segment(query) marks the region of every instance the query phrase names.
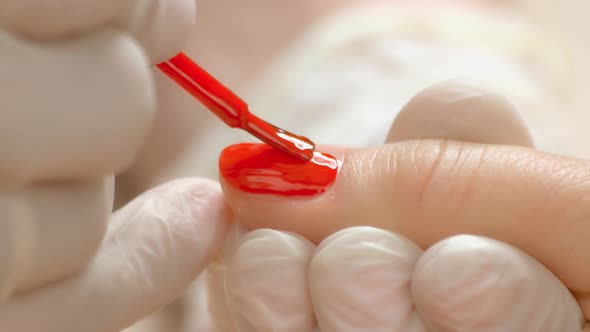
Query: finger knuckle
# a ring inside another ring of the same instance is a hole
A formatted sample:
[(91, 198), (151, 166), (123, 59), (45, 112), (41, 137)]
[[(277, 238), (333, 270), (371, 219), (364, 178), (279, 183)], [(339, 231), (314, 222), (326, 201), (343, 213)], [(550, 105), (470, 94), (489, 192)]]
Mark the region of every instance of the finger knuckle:
[[(474, 193), (488, 156), (488, 148), (483, 145), (469, 145), (463, 142), (452, 142), (445, 140), (421, 141), (411, 146), (406, 154), (409, 161), (409, 165), (412, 170), (414, 182), (410, 184), (416, 205), (422, 212), (444, 203), (446, 209), (459, 209)], [(397, 176), (408, 176), (406, 171)], [(441, 200), (442, 196), (446, 199)]]

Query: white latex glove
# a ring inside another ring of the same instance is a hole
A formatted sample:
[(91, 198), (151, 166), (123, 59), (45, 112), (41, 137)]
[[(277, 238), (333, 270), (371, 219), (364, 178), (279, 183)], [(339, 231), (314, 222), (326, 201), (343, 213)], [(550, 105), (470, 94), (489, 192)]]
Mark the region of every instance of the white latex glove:
[(356, 227), (340, 231), (327, 238), (316, 248), (308, 241), (296, 235), (272, 230), (259, 230), (245, 234), (234, 248), (229, 250), (221, 263), (212, 267), (209, 276), (214, 324), (217, 331), (430, 331), (548, 331), (579, 332), (583, 323), (583, 318), (576, 301), (563, 284), (539, 263), (515, 248), (487, 238), (471, 236), (455, 236), (438, 243), (424, 252), (416, 245), (403, 237), (386, 231), (368, 227)]
[[(241, 228), (235, 226), (227, 240), (223, 254), (218, 261), (210, 265), (207, 276), (209, 306), (203, 308), (211, 313), (210, 331), (312, 331), (315, 326), (313, 307), (309, 296), (307, 274), (309, 265), (315, 246), (304, 238), (293, 234), (270, 230), (260, 230), (248, 233)], [(203, 316), (202, 309), (195, 319)]]
[(3, 1), (0, 5), (0, 138), (0, 331), (112, 331), (123, 328), (177, 297), (203, 267), (221, 239), (229, 219), (222, 201), (218, 185), (204, 180), (187, 180), (168, 184), (137, 199), (111, 217), (113, 198), (113, 176), (129, 166), (150, 130), (155, 108), (155, 92), (150, 65), (178, 52), (194, 21), (195, 0), (173, 1), (124, 1), (124, 5), (111, 1), (55, 1), (48, 5), (40, 1)]

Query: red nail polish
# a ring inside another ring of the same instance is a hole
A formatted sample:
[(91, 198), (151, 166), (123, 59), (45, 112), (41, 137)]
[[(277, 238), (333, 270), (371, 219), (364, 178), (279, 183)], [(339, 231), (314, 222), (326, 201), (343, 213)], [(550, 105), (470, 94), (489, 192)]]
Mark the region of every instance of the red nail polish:
[(287, 131), (277, 127), (265, 121), (251, 113), (246, 103), (197, 64), (191, 60), (188, 56), (181, 52), (170, 60), (156, 65), (162, 72), (182, 87), (210, 110), (231, 128), (240, 128), (248, 132), (262, 141), (284, 152), (303, 160), (308, 161), (312, 158), (315, 147), (314, 142), (307, 138)]
[(311, 161), (304, 161), (284, 153), (265, 144), (244, 143), (230, 146), (223, 151), (219, 159), (219, 166), (221, 175), (228, 184), (245, 192), (259, 194), (271, 194), (287, 196), (313, 196), (324, 192), (335, 180), (338, 170), (338, 161), (331, 155), (315, 151)]

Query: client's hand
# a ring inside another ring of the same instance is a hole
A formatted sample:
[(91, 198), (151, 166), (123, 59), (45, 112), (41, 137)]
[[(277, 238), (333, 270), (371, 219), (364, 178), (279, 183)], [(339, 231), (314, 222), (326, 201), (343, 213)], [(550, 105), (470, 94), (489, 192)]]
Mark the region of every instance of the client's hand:
[[(480, 87), (465, 82), (442, 84), (426, 90), (411, 101), (396, 119), (386, 145), (374, 149), (358, 150), (331, 149), (344, 162), (335, 183), (325, 193), (312, 197), (291, 198), (246, 193), (223, 180), (225, 194), (241, 222), (251, 229), (272, 228), (290, 232), (260, 230), (246, 235), (237, 246), (227, 249), (223, 263), (211, 269), (221, 293), (213, 292), (214, 311), (220, 318), (215, 322), (245, 330), (278, 329), (308, 331), (318, 327), (323, 331), (352, 330), (454, 331), (459, 330), (498, 331), (579, 331), (585, 325), (580, 307), (567, 287), (574, 291), (583, 309), (590, 311), (585, 292), (590, 292), (587, 239), (590, 235), (590, 227), (586, 221), (590, 215), (586, 197), (590, 193), (588, 165), (583, 161), (552, 156), (533, 150), (529, 132), (509, 103)], [(410, 141), (403, 140), (440, 137), (447, 138)], [(294, 232), (319, 244), (318, 248)], [(385, 230), (356, 226), (374, 226)]]

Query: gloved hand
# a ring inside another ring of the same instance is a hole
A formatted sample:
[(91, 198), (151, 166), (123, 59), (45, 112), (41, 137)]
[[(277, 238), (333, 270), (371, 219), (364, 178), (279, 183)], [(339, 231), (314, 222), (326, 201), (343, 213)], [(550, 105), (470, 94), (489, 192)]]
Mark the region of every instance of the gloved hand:
[[(578, 203), (586, 189), (581, 162), (549, 156), (530, 149), (532, 138), (509, 102), (470, 82), (448, 82), (428, 89), (414, 98), (396, 118), (385, 147), (365, 150), (333, 150), (344, 161), (336, 182), (326, 193), (310, 198), (286, 199), (244, 193), (227, 183), (222, 183), (226, 197), (242, 223), (251, 229), (271, 228), (293, 233), (263, 230), (248, 234), (235, 249), (227, 249), (222, 263), (213, 270), (213, 288), (223, 289), (223, 293), (213, 291), (214, 309), (223, 330), (241, 329), (247, 331), (274, 329), (308, 331), (315, 329), (314, 316), (321, 331), (368, 330), (439, 331), (580, 331), (584, 324), (581, 306), (588, 318), (586, 256), (585, 241), (589, 228), (584, 225), (586, 207)], [(464, 142), (434, 140), (406, 141), (411, 139), (441, 137)], [(300, 234), (318, 244), (317, 249), (309, 242), (292, 233)], [(394, 233), (367, 227), (351, 228), (358, 225), (366, 225), (389, 230)], [(505, 145), (472, 144), (468, 141)], [(576, 293), (578, 303), (567, 287)], [(466, 233), (490, 237), (460, 235)]]
[(307, 240), (291, 233), (265, 229), (249, 232), (240, 237), (233, 248), (228, 248), (222, 261), (211, 266), (208, 272), (210, 309), (213, 317), (213, 331), (401, 331), (407, 332), (430, 331), (580, 331), (583, 320), (578, 304), (566, 287), (550, 272), (536, 261), (516, 248), (491, 239), (467, 235), (451, 237), (436, 244), (424, 252), (416, 245), (402, 236), (370, 227), (353, 227), (338, 232), (323, 240), (317, 247)]
[(141, 196), (111, 217), (114, 191), (113, 176), (128, 167), (148, 134), (155, 111), (155, 92), (150, 65), (177, 53), (194, 23), (195, 1), (54, 1), (49, 5), (33, 0), (13, 0), (0, 3), (0, 185), (0, 331), (113, 331), (124, 327), (177, 297), (205, 265), (222, 238), (230, 218), (217, 185), (207, 180), (183, 180), (167, 184)]
[[(112, 216), (108, 222), (108, 231), (96, 255), (88, 258), (87, 264), (70, 273), (61, 275), (57, 281), (42, 283), (41, 287), (29, 288), (0, 304), (0, 330), (29, 332), (44, 331), (86, 331), (93, 332), (118, 331), (132, 324), (169, 303), (181, 295), (216, 253), (217, 249), (222, 242), (232, 214), (225, 204), (218, 185), (210, 180), (182, 179), (160, 186), (140, 196)], [(85, 243), (74, 243), (76, 233), (67, 232), (54, 234), (51, 229), (52, 219), (32, 219), (34, 223), (48, 221), (47, 230), (56, 238), (61, 239), (62, 243), (50, 242), (43, 246), (34, 247), (34, 256), (28, 258), (38, 259), (40, 250), (53, 252), (60, 248), (63, 256), (84, 247)], [(54, 191), (47, 190), (32, 197), (29, 204), (33, 207), (50, 205)], [(38, 280), (46, 276), (45, 270), (38, 269)], [(69, 202), (73, 204), (86, 201), (84, 196)], [(58, 256), (54, 264), (60, 264)], [(11, 279), (18, 282), (25, 279)], [(1, 268), (7, 267), (4, 261)]]

